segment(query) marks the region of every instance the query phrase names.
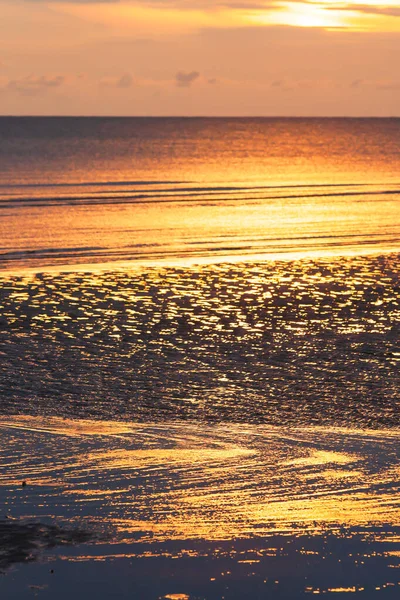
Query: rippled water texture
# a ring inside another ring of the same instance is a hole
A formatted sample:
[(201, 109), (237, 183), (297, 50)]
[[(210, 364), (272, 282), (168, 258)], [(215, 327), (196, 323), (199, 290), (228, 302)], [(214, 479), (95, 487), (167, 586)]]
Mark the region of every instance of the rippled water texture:
[(216, 421), (290, 424), (351, 425), (357, 427), (399, 426), (399, 321), (400, 311), (398, 254), (379, 257), (368, 257), (194, 267), (190, 269), (171, 268), (89, 273), (41, 274), (25, 277), (3, 278), (0, 293), (1, 322), (0, 337), (0, 388), (3, 412), (144, 420), (187, 418)]
[[(64, 526), (97, 531), (97, 542), (47, 553), (48, 571), (57, 556), (56, 571), (77, 563), (92, 564), (98, 562), (125, 562), (129, 586), (142, 598), (168, 597), (168, 590), (189, 597), (219, 598), (221, 593), (239, 599), (243, 593), (262, 598), (272, 593), (287, 599), (314, 593), (374, 592), (385, 589), (394, 598), (399, 592), (400, 580), (399, 429), (390, 432), (327, 428), (287, 428), (233, 425), (201, 426), (194, 424), (130, 424), (21, 417), (0, 420), (3, 443), (0, 483), (8, 515), (54, 521)], [(42, 568), (42, 578), (52, 591), (60, 583), (44, 575)], [(14, 450), (10, 459), (8, 447)]]
[(0, 118), (0, 268), (34, 267), (128, 261), (214, 261), (264, 257), (355, 254), (399, 251), (400, 119), (86, 119)]

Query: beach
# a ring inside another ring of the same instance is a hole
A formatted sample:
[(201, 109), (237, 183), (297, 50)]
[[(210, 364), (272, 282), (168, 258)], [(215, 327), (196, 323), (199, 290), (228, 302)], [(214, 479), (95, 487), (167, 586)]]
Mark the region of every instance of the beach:
[[(398, 489), (399, 431), (385, 432), (317, 427), (291, 428), (248, 425), (197, 425), (192, 423), (134, 424), (32, 417), (3, 419), (0, 424), (3, 440), (14, 448), (13, 472), (16, 480), (10, 480), (7, 469), (1, 469), (0, 480), (12, 520), (7, 525), (20, 528), (21, 518), (56, 523), (61, 531), (31, 531), (31, 553), (23, 569), (14, 569), (18, 559), (15, 546), (3, 550), (2, 566), (11, 570), (2, 581), (7, 597), (19, 597), (35, 585), (41, 598), (96, 593), (98, 598), (117, 597), (170, 598), (269, 597), (294, 598), (319, 593), (360, 593), (372, 598), (380, 590), (393, 599), (398, 595), (400, 558)], [(22, 552), (27, 539), (22, 537), (18, 551)], [(27, 486), (21, 489), (20, 478), (26, 478)]]
[[(76, 121), (67, 135), (64, 120), (29, 122), (26, 137), (18, 138), (15, 121), (2, 122), (4, 167), (1, 173), (2, 244), (0, 260), (0, 503), (0, 589), (5, 598), (124, 598), (179, 600), (259, 598), (295, 599), (313, 595), (398, 598), (400, 583), (399, 442), (400, 324), (397, 120), (214, 120), (179, 120), (181, 146), (172, 152), (166, 141), (179, 129), (170, 120)], [(20, 160), (25, 148), (47, 146), (54, 144), (54, 156), (39, 151), (33, 159)], [(330, 143), (328, 154), (323, 143), (315, 148), (316, 135)], [(298, 155), (287, 153), (296, 138)], [(278, 149), (269, 140), (286, 140)], [(353, 145), (361, 138), (370, 145)]]
[(143, 421), (178, 418), (283, 425), (348, 425), (361, 427), (398, 426), (397, 408), (399, 348), (398, 254), (328, 259), (209, 265), (183, 268), (140, 268), (132, 270), (28, 274), (2, 279), (2, 328), (0, 335), (2, 354), (2, 412), (47, 415), (127, 419)]
[(0, 478), (7, 528), (36, 523), (61, 529), (51, 533), (41, 529), (20, 537), (20, 546), (5, 547), (2, 558), (4, 593), (17, 598), (34, 593), (46, 598), (96, 593), (98, 597), (183, 598), (297, 597), (318, 593), (339, 594), (358, 592), (370, 597), (382, 590), (393, 599), (398, 594), (399, 524), (399, 437), (397, 404), (398, 382), (398, 255), (349, 258), (163, 268), (13, 275), (2, 279), (2, 418), (0, 422), (3, 453)]

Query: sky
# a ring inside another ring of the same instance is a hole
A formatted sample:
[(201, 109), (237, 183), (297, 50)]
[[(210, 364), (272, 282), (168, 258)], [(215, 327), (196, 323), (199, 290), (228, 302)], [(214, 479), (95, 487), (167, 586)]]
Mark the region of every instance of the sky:
[(246, 116), (400, 116), (400, 0), (185, 0), (0, 0), (0, 115), (11, 115)]

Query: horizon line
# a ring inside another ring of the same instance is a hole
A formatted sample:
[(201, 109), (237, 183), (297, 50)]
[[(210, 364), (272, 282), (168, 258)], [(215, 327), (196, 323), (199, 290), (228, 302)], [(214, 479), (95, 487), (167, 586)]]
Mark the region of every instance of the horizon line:
[(93, 119), (97, 118), (114, 119), (389, 119), (400, 119), (400, 115), (387, 115), (383, 116), (373, 115), (123, 115), (95, 114), (91, 115), (55, 114), (48, 114), (44, 115), (38, 114), (0, 114), (0, 118), (84, 118)]

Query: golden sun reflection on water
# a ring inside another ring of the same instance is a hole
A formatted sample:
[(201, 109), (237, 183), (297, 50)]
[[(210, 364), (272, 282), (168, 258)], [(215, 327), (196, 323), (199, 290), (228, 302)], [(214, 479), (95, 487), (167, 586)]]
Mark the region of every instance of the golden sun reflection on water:
[[(398, 345), (400, 306), (398, 287), (398, 254), (385, 256), (279, 262), (226, 264), (183, 268), (162, 268), (54, 274), (44, 273), (35, 276), (2, 278), (0, 289), (0, 344), (2, 349), (3, 399), (9, 413), (19, 413), (27, 408), (24, 390), (29, 390), (30, 406), (61, 416), (118, 418), (133, 421), (148, 421), (178, 418), (291, 425), (321, 424), (369, 427), (398, 425)], [(72, 430), (77, 435), (122, 434), (126, 425), (92, 424), (84, 420)], [(52, 424), (53, 434), (63, 434), (63, 420)]]
[[(49, 517), (89, 519), (112, 526), (119, 537), (135, 535), (155, 541), (186, 539), (226, 540), (300, 528), (305, 531), (327, 530), (340, 526), (400, 525), (399, 431), (381, 432), (318, 428), (290, 429), (259, 426), (205, 426), (171, 423), (160, 425), (150, 424), (82, 423), (58, 419), (22, 418), (2, 419), (1, 425), (3, 467), (0, 471), (0, 485), (8, 505), (34, 515), (40, 505)], [(30, 493), (24, 497), (24, 504), (18, 506), (18, 488), (22, 479), (27, 480)], [(4, 462), (10, 443), (15, 450)], [(40, 450), (36, 457), (32, 452), (32, 444)]]

